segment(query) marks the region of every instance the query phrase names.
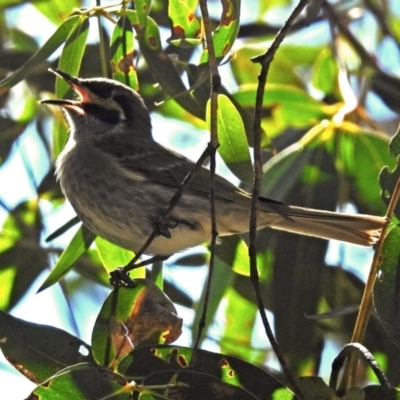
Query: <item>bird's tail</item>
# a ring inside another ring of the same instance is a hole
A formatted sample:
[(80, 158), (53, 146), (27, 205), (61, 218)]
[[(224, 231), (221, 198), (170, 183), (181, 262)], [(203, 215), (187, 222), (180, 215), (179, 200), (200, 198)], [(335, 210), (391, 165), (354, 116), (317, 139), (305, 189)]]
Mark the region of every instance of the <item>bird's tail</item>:
[(387, 218), (360, 214), (348, 214), (332, 212), (292, 206), (286, 206), (282, 204), (274, 204), (274, 208), (279, 214), (274, 214), (274, 218), (267, 210), (259, 215), (259, 224), (268, 226), (274, 229), (282, 230), (300, 234), (342, 241), (365, 246), (372, 246), (378, 239), (383, 226), (387, 223)]

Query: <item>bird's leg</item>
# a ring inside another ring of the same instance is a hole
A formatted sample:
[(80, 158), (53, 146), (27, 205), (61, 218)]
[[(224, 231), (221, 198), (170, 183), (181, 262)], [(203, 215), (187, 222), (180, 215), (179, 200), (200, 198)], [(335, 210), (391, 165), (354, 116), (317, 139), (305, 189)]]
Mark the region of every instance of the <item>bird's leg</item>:
[(144, 266), (151, 264), (158, 261), (163, 261), (169, 258), (171, 256), (163, 256), (157, 255), (143, 261), (137, 262), (138, 257), (136, 256), (124, 267), (117, 268), (110, 273), (110, 278), (109, 280), (112, 286), (116, 288), (121, 287), (129, 288), (133, 288), (137, 286), (136, 282), (129, 276), (129, 271)]
[(167, 238), (170, 239), (171, 237), (170, 229), (173, 229), (177, 227), (180, 221), (171, 218), (165, 219), (162, 218), (158, 220), (153, 224), (153, 228), (155, 232), (156, 236), (162, 236)]
[(110, 273), (110, 282), (113, 287), (121, 287), (132, 288), (136, 287), (136, 283), (129, 275), (129, 271), (144, 266), (151, 264), (157, 261), (163, 261), (169, 258), (171, 255), (164, 256), (156, 255), (146, 260), (138, 262), (139, 258), (146, 250), (153, 240), (158, 236), (163, 236), (169, 239), (171, 236), (170, 229), (177, 228), (179, 221), (170, 218), (165, 220), (161, 218), (156, 221), (153, 225), (153, 230), (149, 237), (141, 248), (127, 265), (116, 269)]

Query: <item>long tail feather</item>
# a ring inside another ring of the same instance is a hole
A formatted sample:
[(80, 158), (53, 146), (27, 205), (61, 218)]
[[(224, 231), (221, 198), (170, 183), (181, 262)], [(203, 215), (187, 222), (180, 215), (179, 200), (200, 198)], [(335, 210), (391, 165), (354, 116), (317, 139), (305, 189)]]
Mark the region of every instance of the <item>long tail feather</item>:
[(271, 213), (267, 211), (260, 214), (260, 224), (267, 226), (276, 229), (312, 236), (343, 241), (364, 246), (371, 246), (376, 242), (383, 227), (387, 222), (386, 217), (381, 217), (359, 214), (348, 214), (332, 212), (278, 204), (274, 206), (280, 214), (275, 214), (273, 218)]

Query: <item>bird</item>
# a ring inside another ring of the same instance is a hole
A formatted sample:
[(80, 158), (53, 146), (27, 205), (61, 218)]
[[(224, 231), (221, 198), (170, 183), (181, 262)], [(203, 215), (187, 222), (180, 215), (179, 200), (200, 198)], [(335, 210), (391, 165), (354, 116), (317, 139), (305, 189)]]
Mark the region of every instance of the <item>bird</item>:
[[(66, 197), (83, 223), (93, 233), (123, 248), (138, 252), (151, 234), (166, 211), (170, 201), (187, 175), (194, 169), (194, 162), (156, 142), (152, 136), (151, 117), (140, 95), (128, 86), (108, 78), (78, 78), (58, 69), (49, 70), (67, 82), (77, 95), (77, 99), (44, 99), (41, 103), (60, 107), (69, 128), (69, 139), (56, 161), (56, 176)], [(275, 200), (260, 197), (258, 207), (257, 228), (269, 228), (327, 239), (333, 239), (369, 247), (376, 242), (382, 229), (387, 222), (386, 217), (358, 214), (348, 214), (287, 205)], [(210, 170), (201, 166), (184, 192), (181, 198), (144, 252), (149, 255), (166, 257), (194, 246), (209, 242), (212, 234), (210, 212)], [(215, 194), (216, 224), (219, 237), (249, 232), (249, 220), (252, 196), (217, 174), (214, 182)]]

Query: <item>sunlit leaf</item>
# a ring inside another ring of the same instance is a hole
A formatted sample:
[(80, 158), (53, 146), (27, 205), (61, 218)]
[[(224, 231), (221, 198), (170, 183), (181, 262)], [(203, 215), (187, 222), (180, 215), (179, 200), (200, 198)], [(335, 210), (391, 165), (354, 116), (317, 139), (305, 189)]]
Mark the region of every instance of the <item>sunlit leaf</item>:
[[(97, 236), (95, 240), (96, 247), (98, 255), (102, 264), (107, 271), (110, 272), (116, 269), (116, 268), (125, 266), (133, 259), (134, 253), (131, 251), (122, 248), (98, 236)], [(130, 277), (134, 279), (146, 276), (145, 275), (145, 267), (142, 268), (137, 268), (130, 271)]]
[(60, 280), (73, 268), (74, 264), (84, 253), (88, 249), (92, 243), (96, 236), (83, 225), (82, 225), (76, 233), (71, 241), (65, 250), (64, 250), (53, 269), (48, 276), (45, 281), (40, 288), (39, 291), (45, 290), (46, 289)]
[[(86, 44), (86, 42), (89, 30), (89, 21), (86, 15), (81, 15), (71, 32), (68, 36), (61, 54), (58, 66), (59, 69), (74, 76), (78, 75), (79, 70)], [(70, 90), (70, 85), (63, 79), (57, 76), (55, 93), (57, 98), (64, 98), (65, 94)]]
[(113, 32), (111, 40), (111, 65), (113, 77), (116, 80), (127, 85), (134, 89), (138, 89), (138, 83), (135, 69), (133, 65), (133, 50), (134, 52), (133, 32), (131, 24), (127, 16), (124, 13), (118, 20)]
[(128, 9), (127, 14), (136, 31), (141, 50), (147, 62), (152, 73), (168, 96), (172, 97), (184, 108), (199, 118), (204, 118), (205, 112), (205, 102), (204, 109), (190, 93), (182, 81), (180, 74), (174, 65), (170, 57), (164, 52), (162, 48), (159, 29), (155, 21), (149, 17), (147, 23), (145, 32), (142, 32), (138, 26), (137, 13)]
[(338, 67), (336, 59), (334, 58), (331, 49), (324, 49), (318, 56), (313, 67), (312, 80), (314, 87), (318, 89), (326, 95), (334, 93), (337, 87)]
[[(269, 108), (276, 122), (281, 128), (288, 127), (308, 127), (323, 119), (330, 110), (322, 103), (314, 99), (305, 91), (290, 85), (274, 84), (267, 84), (264, 96), (264, 106)], [(248, 107), (252, 106), (254, 102), (256, 90), (256, 85), (245, 85), (233, 96), (242, 105)]]
[(61, 24), (69, 15), (74, 8), (79, 8), (81, 5), (81, 1), (77, 0), (67, 0), (69, 1), (46, 2), (33, 2), (34, 7), (39, 11), (52, 22), (55, 24)]
[[(218, 102), (217, 117), (218, 137), (220, 145), (218, 149), (220, 155), (232, 172), (242, 180), (252, 182), (253, 172), (249, 149), (243, 123), (240, 115), (228, 97), (223, 95), (218, 95)], [(207, 108), (207, 121), (210, 126), (210, 102)]]
[(220, 344), (222, 353), (231, 354), (243, 359), (252, 360), (252, 354), (248, 354), (248, 349), (251, 348), (252, 332), (254, 328), (255, 319), (258, 311), (255, 304), (249, 302), (233, 289), (227, 289), (224, 300), (228, 303), (225, 310), (226, 322)]
[(171, 30), (172, 32), (170, 42), (177, 45), (182, 44), (189, 43), (189, 41), (194, 39), (193, 44), (197, 45), (201, 43), (200, 38), (200, 25), (195, 14), (195, 9), (197, 5), (197, 1), (192, 1), (172, 0), (168, 2), (168, 13), (171, 23)]
[[(400, 178), (400, 130), (397, 132), (390, 141), (389, 146), (389, 153), (393, 158), (390, 163), (386, 164), (382, 169), (379, 176), (379, 182), (382, 189), (381, 195), (383, 200), (388, 205), (394, 191), (398, 181)], [(400, 205), (397, 204), (394, 211), (395, 214), (399, 219), (400, 215)], [(393, 169), (392, 169), (395, 159), (396, 163)]]
[[(222, 11), (221, 13), (220, 24), (213, 35), (213, 40), (215, 57), (220, 58), (228, 54), (234, 43), (240, 26), (240, 0), (228, 0), (222, 2)], [(208, 60), (208, 49), (205, 49), (200, 60), (200, 65)]]
[(147, 24), (147, 18), (150, 11), (151, 1), (152, 0), (135, 0), (135, 6), (138, 19), (141, 31), (145, 29)]

